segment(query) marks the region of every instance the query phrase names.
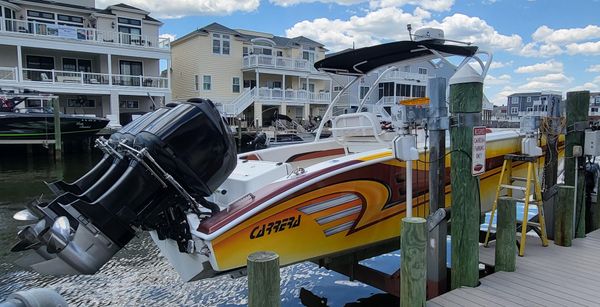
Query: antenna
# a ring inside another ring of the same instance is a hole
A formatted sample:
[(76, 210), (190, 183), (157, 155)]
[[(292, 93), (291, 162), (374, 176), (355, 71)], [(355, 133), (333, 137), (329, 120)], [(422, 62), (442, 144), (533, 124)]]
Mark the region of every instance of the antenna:
[(407, 24), (407, 29), (409, 33), (409, 37), (411, 41), (413, 40), (412, 35), (412, 28), (411, 24)]

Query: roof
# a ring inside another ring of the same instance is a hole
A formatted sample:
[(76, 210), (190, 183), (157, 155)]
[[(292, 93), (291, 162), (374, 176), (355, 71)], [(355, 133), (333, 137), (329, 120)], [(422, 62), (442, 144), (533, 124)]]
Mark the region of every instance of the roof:
[[(149, 16), (147, 11), (122, 3), (117, 4), (109, 6), (105, 9), (101, 9), (93, 7), (90, 7), (79, 5), (59, 2), (47, 0), (24, 0), (28, 2), (58, 6), (76, 9), (88, 10), (88, 11), (100, 13), (110, 15), (114, 15), (109, 8), (114, 6), (128, 9), (133, 10), (137, 10), (146, 13), (144, 19), (144, 20), (156, 22), (162, 22), (150, 16)], [(19, 4), (15, 1), (7, 0), (12, 3)]]
[(399, 41), (351, 50), (333, 55), (319, 61), (314, 64), (315, 68), (323, 71), (327, 71), (339, 74), (356, 75), (362, 75), (380, 67), (393, 63), (410, 60), (422, 60), (435, 57), (433, 50), (445, 56), (449, 55), (468, 56), (474, 55), (479, 48), (474, 46), (446, 45), (428, 41)]
[(562, 93), (558, 92), (548, 91), (539, 91), (535, 92), (526, 92), (514, 93), (510, 95), (506, 96), (508, 97), (519, 96), (531, 96), (550, 95), (558, 95), (562, 96)]
[[(212, 23), (187, 34), (179, 39), (175, 40), (175, 42), (182, 40), (199, 33), (218, 32), (218, 33), (229, 34), (235, 36), (244, 40), (250, 41), (256, 38), (265, 38), (264, 36), (254, 35), (246, 33), (243, 33), (227, 27), (216, 22)], [(308, 38), (301, 36), (290, 38), (279, 36), (274, 35), (267, 38), (275, 43), (275, 46), (284, 48), (288, 48), (299, 47), (303, 45), (306, 46), (319, 47), (323, 48), (324, 45)]]

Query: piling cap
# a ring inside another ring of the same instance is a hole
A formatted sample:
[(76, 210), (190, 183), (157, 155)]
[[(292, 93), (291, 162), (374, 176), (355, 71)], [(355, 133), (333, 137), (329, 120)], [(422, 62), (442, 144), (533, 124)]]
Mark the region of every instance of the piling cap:
[(449, 80), (449, 85), (465, 83), (484, 83), (484, 76), (475, 70), (471, 65), (467, 64), (462, 66)]

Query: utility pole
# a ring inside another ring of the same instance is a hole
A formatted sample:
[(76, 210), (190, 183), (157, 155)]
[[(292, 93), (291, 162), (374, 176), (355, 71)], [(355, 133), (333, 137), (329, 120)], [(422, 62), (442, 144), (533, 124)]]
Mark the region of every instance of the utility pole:
[(452, 238), (452, 248), (451, 285), (453, 290), (462, 286), (473, 287), (477, 286), (479, 274), (478, 266), (479, 262), (480, 195), (479, 186), (479, 178), (472, 174), (472, 160), (474, 127), (479, 126), (481, 122), (481, 117), (483, 94), (483, 75), (478, 73), (469, 65), (464, 65), (450, 80), (450, 111), (452, 115), (452, 121), (450, 129), (451, 145), (452, 226), (451, 232)]
[(574, 225), (575, 229), (574, 233), (576, 238), (581, 238), (585, 237), (585, 184), (585, 158), (581, 153), (575, 157), (573, 148), (576, 146), (583, 148), (584, 142), (584, 131), (588, 124), (588, 115), (590, 95), (589, 91), (567, 92), (566, 108), (567, 124), (567, 133), (565, 143), (565, 185), (576, 187), (575, 192), (575, 221)]
[[(446, 130), (448, 129), (448, 122), (446, 102), (446, 78), (438, 78), (429, 79), (429, 92), (430, 102), (428, 124), (428, 129), (430, 134), (429, 143), (430, 150), (429, 159), (429, 213), (433, 214), (440, 208), (445, 208), (445, 188), (446, 184), (445, 175)], [(438, 226), (429, 232), (429, 241), (427, 253), (427, 297), (432, 298), (447, 292), (446, 286), (447, 280), (446, 258), (447, 223), (443, 219)]]
[(558, 158), (558, 138), (561, 132), (560, 123), (561, 119), (560, 108), (560, 98), (552, 96), (548, 98), (547, 107), (547, 117), (543, 119), (544, 123), (542, 133), (546, 141), (546, 148), (544, 168), (543, 195), (543, 202), (544, 212), (547, 229), (548, 238), (554, 241), (554, 226), (555, 214), (554, 214), (557, 198)]

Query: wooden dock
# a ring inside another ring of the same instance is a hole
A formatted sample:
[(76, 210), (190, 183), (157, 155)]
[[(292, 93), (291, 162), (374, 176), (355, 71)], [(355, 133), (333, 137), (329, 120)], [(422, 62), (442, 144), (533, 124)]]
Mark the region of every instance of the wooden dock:
[[(574, 239), (572, 247), (563, 247), (555, 245), (551, 240), (549, 247), (542, 247), (540, 240), (536, 237), (528, 238), (524, 257), (517, 257), (516, 272), (497, 272), (480, 279), (481, 285), (475, 288), (462, 288), (451, 291), (427, 302), (427, 306), (596, 306), (600, 305), (600, 229), (580, 239)], [(480, 262), (494, 266), (494, 241), (488, 248), (480, 247)]]

